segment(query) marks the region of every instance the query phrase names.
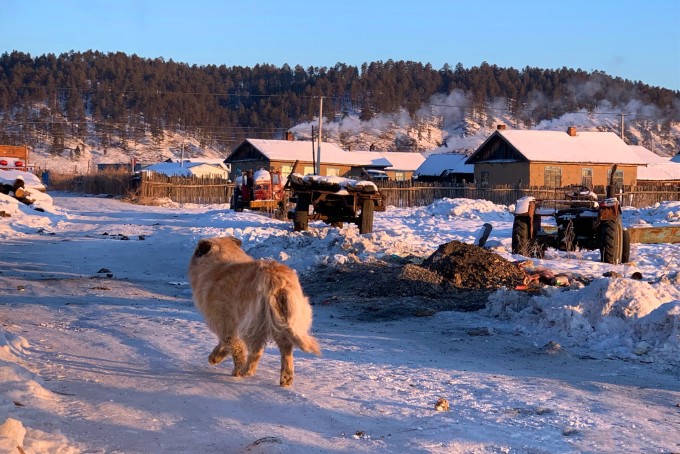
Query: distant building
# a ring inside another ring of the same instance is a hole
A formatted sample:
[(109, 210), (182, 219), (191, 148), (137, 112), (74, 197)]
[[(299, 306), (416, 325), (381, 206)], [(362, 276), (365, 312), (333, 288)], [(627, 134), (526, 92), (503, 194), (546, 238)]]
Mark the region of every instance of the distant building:
[(428, 156), (422, 164), (418, 167), (414, 173), (414, 178), (419, 181), (428, 182), (439, 181), (457, 183), (470, 183), (474, 182), (474, 166), (470, 164), (465, 163), (467, 156), (459, 153), (433, 153)]
[(680, 184), (680, 162), (675, 162), (669, 157), (662, 157), (642, 146), (636, 145), (629, 146), (642, 160), (646, 162), (646, 165), (638, 167), (637, 182), (637, 186), (664, 186)]
[(171, 176), (184, 176), (213, 177), (227, 179), (229, 178), (229, 171), (224, 165), (217, 165), (200, 162), (183, 162), (182, 164), (175, 162), (162, 162), (145, 167), (140, 171), (145, 172), (151, 172)]

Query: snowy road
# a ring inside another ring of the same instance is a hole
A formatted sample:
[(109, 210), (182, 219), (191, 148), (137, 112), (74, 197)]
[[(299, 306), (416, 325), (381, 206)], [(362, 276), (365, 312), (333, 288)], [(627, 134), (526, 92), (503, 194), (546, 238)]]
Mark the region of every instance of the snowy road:
[[(57, 197), (54, 204), (64, 210), (39, 232), (28, 227), (20, 234), (4, 238), (0, 258), (0, 320), (7, 335), (26, 340), (7, 349), (2, 361), (13, 362), (36, 375), (13, 388), (5, 385), (0, 413), (23, 421), (35, 449), (42, 442), (46, 452), (122, 453), (247, 452), (325, 453), (386, 452), (440, 453), (461, 452), (565, 453), (570, 452), (670, 452), (680, 450), (680, 384), (676, 366), (589, 355), (578, 349), (551, 349), (544, 340), (522, 334), (511, 321), (500, 321), (480, 313), (441, 312), (433, 316), (386, 322), (359, 322), (346, 318), (348, 308), (315, 303), (314, 332), (321, 342), (322, 358), (296, 352), (296, 382), (291, 389), (278, 388), (279, 355), (275, 348), (268, 348), (255, 378), (236, 379), (229, 376), (230, 363), (211, 367), (206, 360), (215, 342), (193, 306), (185, 271), (197, 237), (221, 232), (242, 234), (263, 249), (268, 240), (291, 235), (288, 227), (246, 212), (229, 221), (222, 211), (131, 206), (114, 200)], [(407, 230), (409, 219), (377, 219), (377, 223)], [(436, 412), (433, 405), (441, 396), (451, 402), (449, 412)], [(60, 432), (68, 440), (67, 447), (53, 440)], [(429, 242), (423, 241), (410, 247), (427, 250)], [(295, 262), (296, 247), (284, 251)], [(474, 234), (456, 225), (460, 235)], [(327, 236), (341, 236), (336, 229)]]

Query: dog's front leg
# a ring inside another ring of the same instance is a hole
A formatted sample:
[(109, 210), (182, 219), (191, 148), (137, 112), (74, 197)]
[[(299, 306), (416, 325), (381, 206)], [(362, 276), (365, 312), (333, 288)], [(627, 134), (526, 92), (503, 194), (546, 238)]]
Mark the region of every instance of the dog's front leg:
[(244, 376), (242, 372), (246, 361), (246, 347), (244, 343), (240, 338), (236, 337), (232, 337), (225, 340), (225, 342), (231, 352), (233, 358), (234, 366), (232, 373), (233, 376), (238, 377)]
[(256, 372), (258, 365), (259, 361), (263, 354), (266, 343), (265, 341), (256, 341), (254, 342), (249, 342), (248, 345), (249, 352), (247, 361), (244, 367), (243, 374), (245, 376), (253, 376)]

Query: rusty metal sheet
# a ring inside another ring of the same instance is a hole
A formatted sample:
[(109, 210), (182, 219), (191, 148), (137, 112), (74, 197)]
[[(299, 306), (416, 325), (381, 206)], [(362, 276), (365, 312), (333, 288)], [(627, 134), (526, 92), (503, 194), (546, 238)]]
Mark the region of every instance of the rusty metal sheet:
[(628, 228), (631, 243), (655, 244), (666, 243), (680, 243), (680, 226), (666, 226), (662, 227), (632, 227)]

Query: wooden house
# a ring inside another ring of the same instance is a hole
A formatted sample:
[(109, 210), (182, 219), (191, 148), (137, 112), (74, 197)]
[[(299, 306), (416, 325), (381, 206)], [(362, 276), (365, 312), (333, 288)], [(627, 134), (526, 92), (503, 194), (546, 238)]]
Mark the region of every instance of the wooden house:
[[(251, 139), (246, 139), (235, 148), (223, 162), (231, 166), (232, 172), (232, 180), (243, 171), (254, 170), (261, 168), (280, 171), (284, 179), (292, 172), (306, 175), (315, 173), (314, 168), (317, 157), (317, 144), (310, 141)], [(320, 174), (324, 176), (343, 176), (358, 175), (362, 169), (384, 170), (392, 164), (378, 152), (364, 151), (346, 151), (334, 143), (322, 142), (320, 155)]]
[(630, 186), (636, 184), (638, 167), (645, 164), (617, 134), (610, 132), (579, 132), (573, 127), (568, 128), (566, 132), (560, 131), (526, 130), (507, 130), (501, 125), (466, 161), (467, 164), (473, 164), (476, 183), (483, 185), (511, 185), (553, 188), (572, 185), (583, 185), (588, 187), (605, 186), (609, 183), (611, 174), (613, 169), (613, 181), (616, 186)]

